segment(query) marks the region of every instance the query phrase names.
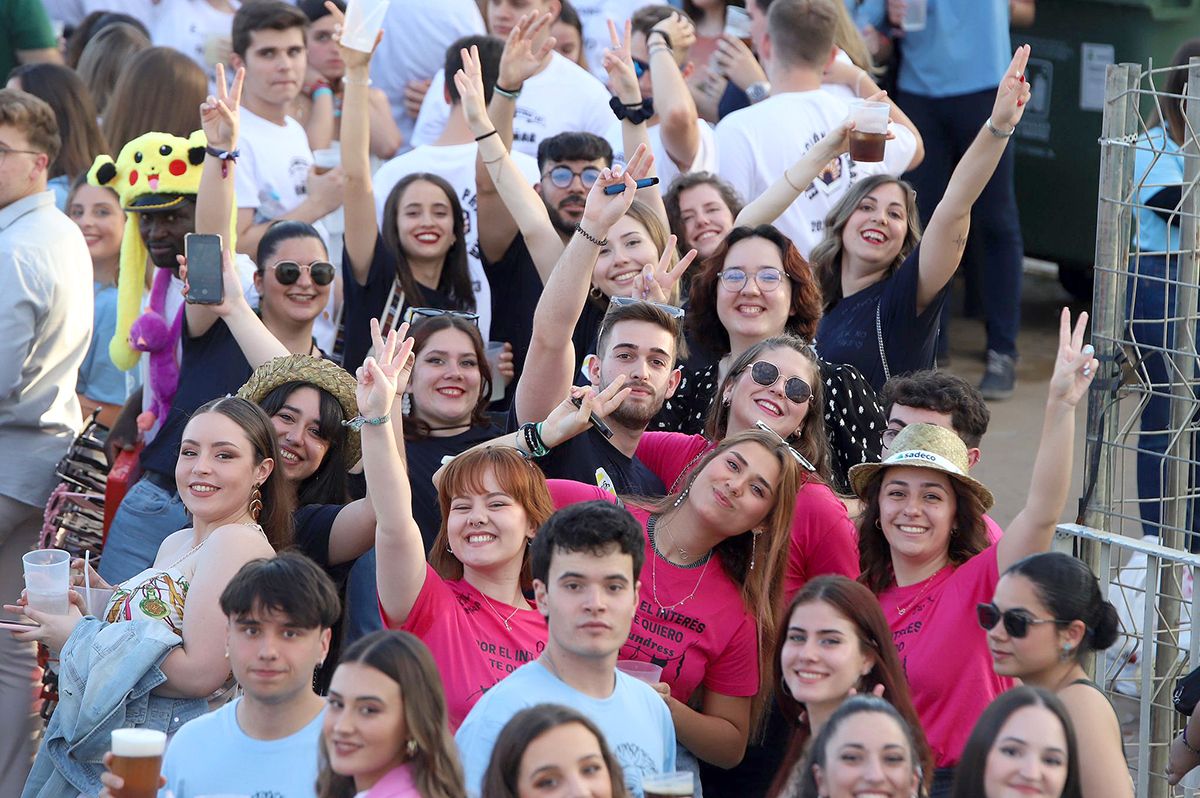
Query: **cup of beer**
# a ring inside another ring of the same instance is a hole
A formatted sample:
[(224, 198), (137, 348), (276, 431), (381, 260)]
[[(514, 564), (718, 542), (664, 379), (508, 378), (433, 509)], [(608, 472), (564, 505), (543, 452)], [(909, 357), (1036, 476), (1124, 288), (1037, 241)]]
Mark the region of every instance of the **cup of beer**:
[(160, 731), (144, 729), (118, 729), (111, 733), (111, 772), (124, 780), (124, 787), (117, 793), (120, 798), (156, 798), (159, 788), (159, 780), (162, 758), (166, 743), (166, 734)]
[(690, 771), (675, 771), (677, 772), (647, 774), (643, 776), (642, 785), (645, 798), (691, 798), (694, 794), (694, 774)]
[(862, 162), (883, 162), (890, 107), (888, 103), (859, 100), (850, 104), (850, 115), (856, 126), (850, 132), (849, 153), (852, 160)]
[(67, 551), (56, 549), (41, 549), (25, 553), (22, 557), (28, 606), (36, 610), (54, 615), (67, 615), (70, 607), (69, 597), (70, 583), (70, 555)]

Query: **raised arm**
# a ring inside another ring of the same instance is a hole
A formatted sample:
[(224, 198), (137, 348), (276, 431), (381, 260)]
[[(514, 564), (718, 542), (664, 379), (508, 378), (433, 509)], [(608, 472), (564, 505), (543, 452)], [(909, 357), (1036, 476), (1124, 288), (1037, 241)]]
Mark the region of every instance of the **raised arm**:
[(696, 39), (694, 25), (678, 13), (674, 13), (656, 24), (647, 36), (647, 44), (655, 110), (660, 124), (662, 141), (668, 155), (683, 174), (690, 170), (699, 151), (700, 133), (697, 126), (698, 116), (697, 107), (679, 66), (676, 54), (686, 52)]
[(1088, 314), (1081, 313), (1072, 331), (1069, 309), (1063, 308), (1060, 318), (1059, 345), (1053, 374), (1050, 381), (1049, 394), (1040, 442), (1035, 461), (1026, 505), (1007, 528), (997, 544), (998, 567), (1001, 573), (1020, 559), (1049, 549), (1057, 523), (1065, 505), (1071, 479), (1076, 407), (1086, 392), (1098, 368), (1092, 345), (1083, 343)]
[(981, 129), (955, 168), (942, 198), (935, 209), (923, 236), (920, 250), (917, 313), (921, 312), (952, 278), (960, 262), (969, 231), (971, 208), (992, 176), (1024, 111), (1024, 107), (1030, 98), (1030, 87), (1024, 75), (1030, 52), (1029, 44), (1017, 49), (1000, 85), (990, 119)]
[[(609, 76), (610, 87), (619, 101), (628, 111), (643, 108), (643, 97), (631, 56), (631, 20), (625, 20), (623, 37), (618, 33), (615, 23), (610, 18), (607, 22), (610, 35), (610, 48), (605, 49), (602, 64)], [(645, 146), (648, 152), (652, 152), (646, 123), (634, 124), (627, 118), (621, 121), (622, 147), (627, 159), (641, 146)], [(639, 198), (652, 209), (666, 228), (671, 227), (659, 188), (643, 191)], [(652, 163), (646, 172), (646, 176), (656, 176)], [(679, 73), (672, 56), (670, 68)], [(691, 96), (685, 85), (683, 91)], [(695, 106), (692, 100), (693, 111)]]
[(797, 161), (786, 169), (781, 177), (741, 210), (735, 221), (735, 226), (756, 226), (762, 224), (773, 224), (807, 188), (828, 163), (849, 149), (849, 132), (853, 127), (853, 121), (848, 121), (832, 129)]
[[(574, 355), (572, 333), (584, 307), (601, 246), (607, 246), (607, 232), (626, 212), (632, 203), (636, 186), (634, 176), (652, 156), (642, 144), (630, 159), (626, 171), (619, 168), (603, 170), (589, 192), (582, 219), (547, 282), (535, 310), (533, 329), (524, 371), (539, 378), (518, 380), (516, 399), (517, 416), (522, 421), (544, 419), (567, 393), (573, 381)], [(604, 194), (605, 187), (624, 183), (625, 191), (615, 194)]]
[(379, 360), (370, 356), (358, 370), (357, 396), (360, 414), (368, 420), (389, 419), (378, 423), (367, 423), (361, 428), (364, 472), (376, 516), (377, 589), (381, 605), (388, 618), (395, 624), (406, 620), (424, 584), (426, 573), (425, 552), (420, 530), (412, 515), (412, 496), (405, 463), (397, 446), (397, 434), (392, 427), (402, 425), (402, 416), (389, 416), (394, 397), (406, 386), (411, 370), (412, 339), (407, 337), (407, 325), (402, 325), (398, 331), (389, 331), (386, 342), (381, 338), (378, 320), (371, 320), (371, 330)]
[(873, 101), (889, 103), (889, 120), (909, 130), (915, 138), (916, 148), (905, 170), (914, 169), (923, 161), (925, 154), (922, 136), (915, 124), (879, 87), (867, 71), (851, 63), (835, 60), (825, 75), (824, 81), (828, 83), (838, 83), (848, 86), (858, 98)]
[[(231, 252), (227, 246), (222, 253), (223, 300), (220, 304), (201, 306), (190, 303), (185, 304), (189, 333), (193, 338), (199, 335), (192, 329), (193, 315), (199, 312), (211, 314), (225, 322), (251, 368), (255, 369), (274, 358), (291, 354), (287, 349), (267, 328), (245, 299)], [(189, 289), (186, 258), (179, 256), (181, 278), (184, 282), (183, 292), (186, 298)]]

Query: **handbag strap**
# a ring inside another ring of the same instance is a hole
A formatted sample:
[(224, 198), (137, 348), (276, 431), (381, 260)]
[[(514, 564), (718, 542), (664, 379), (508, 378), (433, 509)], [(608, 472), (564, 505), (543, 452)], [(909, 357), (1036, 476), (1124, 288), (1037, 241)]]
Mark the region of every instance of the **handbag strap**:
[(881, 314), (881, 300), (877, 302), (875, 312), (875, 325), (878, 347), (883, 369), (885, 380), (890, 380), (891, 376), (890, 370), (886, 354), (882, 329)]

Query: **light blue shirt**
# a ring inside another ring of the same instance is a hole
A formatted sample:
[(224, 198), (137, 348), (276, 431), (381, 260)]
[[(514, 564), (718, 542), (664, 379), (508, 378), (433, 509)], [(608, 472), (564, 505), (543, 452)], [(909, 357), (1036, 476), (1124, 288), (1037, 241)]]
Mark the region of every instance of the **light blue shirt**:
[(109, 355), (109, 344), (115, 332), (118, 300), (118, 289), (114, 284), (94, 283), (94, 325), (90, 345), (83, 364), (79, 371), (77, 392), (93, 400), (118, 405), (123, 404), (128, 396), (125, 373), (116, 367)]
[(1168, 226), (1167, 221), (1144, 204), (1164, 187), (1184, 185), (1184, 161), (1178, 145), (1168, 136), (1164, 127), (1160, 124), (1150, 129), (1138, 140), (1135, 155), (1134, 175), (1137, 192), (1135, 197), (1137, 226), (1135, 230), (1134, 237), (1141, 252), (1162, 253), (1168, 251), (1178, 253), (1180, 246), (1180, 227), (1178, 223)]
[(631, 793), (639, 798), (643, 795), (641, 781), (644, 774), (675, 771), (676, 739), (672, 720), (664, 700), (649, 686), (617, 670), (614, 691), (607, 699), (597, 699), (576, 690), (553, 675), (536, 660), (519, 668), (482, 696), (469, 713), (455, 736), (470, 796), (478, 796), (496, 739), (507, 722), (520, 710), (544, 703), (560, 704), (575, 709), (593, 721), (604, 736), (608, 746), (620, 764)]
[[(898, 83), (900, 91), (935, 98), (963, 95), (997, 87), (1013, 55), (1009, 32), (1009, 0), (927, 0), (927, 24), (923, 30), (905, 32), (900, 45), (902, 52)], [(894, 27), (886, 20), (886, 0), (867, 0), (852, 13), (859, 28), (869, 23), (882, 32)]]
[(172, 792), (176, 798), (192, 798), (209, 795), (285, 798), (313, 798), (316, 794), (316, 786), (319, 743), (325, 709), (293, 735), (273, 740), (253, 739), (243, 732), (237, 720), (237, 708), (243, 699), (239, 698), (215, 711), (187, 723), (172, 738), (164, 755), (162, 773), (168, 782), (158, 795), (165, 798)]

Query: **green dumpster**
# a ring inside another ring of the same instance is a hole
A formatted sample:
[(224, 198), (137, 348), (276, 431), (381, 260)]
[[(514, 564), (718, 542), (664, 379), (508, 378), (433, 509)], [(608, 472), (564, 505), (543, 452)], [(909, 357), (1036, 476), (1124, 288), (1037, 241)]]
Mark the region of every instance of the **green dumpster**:
[[(1026, 254), (1059, 263), (1062, 284), (1079, 298), (1091, 298), (1099, 167), (1099, 144), (1107, 64), (1129, 62), (1165, 68), (1180, 42), (1200, 34), (1200, 0), (1038, 0), (1034, 26), (1012, 31), (1013, 45), (1028, 42), (1033, 47), (1027, 72), (1032, 91), (1031, 102), (1016, 132), (1016, 189)], [(1143, 103), (1143, 114), (1149, 114), (1149, 103)]]

